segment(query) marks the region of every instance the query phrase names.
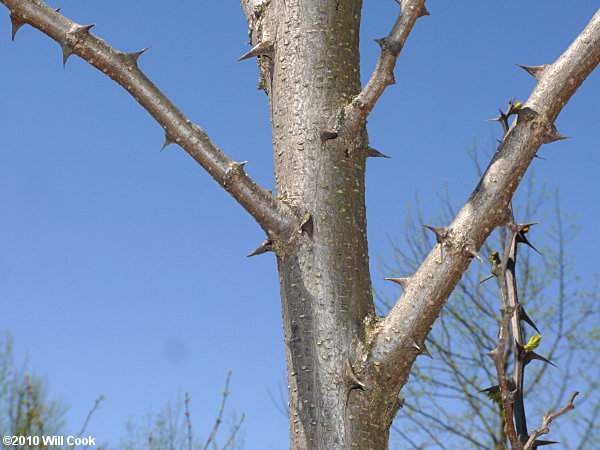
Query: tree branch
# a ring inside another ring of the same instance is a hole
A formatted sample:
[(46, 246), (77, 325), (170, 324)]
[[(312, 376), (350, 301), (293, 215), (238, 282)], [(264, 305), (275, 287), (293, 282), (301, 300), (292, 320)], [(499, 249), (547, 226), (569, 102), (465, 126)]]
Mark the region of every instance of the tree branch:
[(467, 202), (450, 225), (439, 233), (440, 241), (427, 257), (410, 281), (403, 294), (385, 319), (378, 325), (366, 364), (373, 364), (379, 376), (378, 382), (401, 386), (406, 382), (410, 368), (417, 354), (409, 343), (415, 341), (421, 341), (427, 336), (446, 301), (473, 257), (472, 250), (477, 250), (496, 226), (504, 224), (508, 219), (510, 201), (523, 175), (540, 146), (558, 139), (553, 122), (573, 94), (600, 61), (600, 11), (598, 11), (584, 30), (561, 56), (541, 74), (537, 85), (525, 105), (519, 110), (517, 119), (506, 135), (482, 178)]
[(21, 24), (28, 24), (40, 30), (61, 45), (65, 64), (70, 54), (76, 54), (119, 84), (164, 128), (166, 138), (165, 143), (176, 143), (186, 150), (196, 161), (252, 215), (272, 240), (282, 236), (289, 238), (299, 225), (299, 221), (290, 207), (277, 200), (266, 190), (261, 187), (244, 172), (242, 163), (234, 162), (216, 146), (199, 126), (191, 122), (139, 69), (137, 61), (142, 52), (124, 53), (113, 48), (103, 40), (93, 35), (89, 31), (92, 25), (83, 26), (71, 21), (39, 0), (0, 0), (9, 9), (14, 33)]
[(374, 40), (381, 46), (381, 52), (375, 69), (370, 79), (362, 90), (345, 109), (345, 126), (350, 128), (364, 122), (387, 86), (395, 83), (393, 71), (400, 53), (417, 19), (424, 15), (429, 15), (424, 5), (425, 0), (397, 0), (400, 5), (400, 11), (397, 19), (390, 33), (384, 38)]
[(575, 398), (579, 393), (577, 392), (573, 392), (570, 397), (569, 401), (562, 408), (557, 411), (553, 413), (549, 411), (544, 415), (542, 423), (539, 429), (535, 430), (532, 430), (531, 434), (527, 442), (524, 447), (525, 450), (535, 448), (536, 440), (539, 436), (549, 433), (549, 426), (552, 421), (558, 417), (574, 409), (573, 402)]

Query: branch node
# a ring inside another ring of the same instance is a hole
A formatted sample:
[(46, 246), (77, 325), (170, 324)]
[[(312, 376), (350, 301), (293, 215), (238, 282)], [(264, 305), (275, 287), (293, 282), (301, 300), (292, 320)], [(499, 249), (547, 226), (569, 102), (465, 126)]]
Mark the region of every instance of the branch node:
[(238, 162), (232, 161), (229, 165), (225, 172), (223, 179), (223, 187), (227, 187), (232, 178), (240, 176), (244, 172), (243, 168), (247, 163), (249, 161)]

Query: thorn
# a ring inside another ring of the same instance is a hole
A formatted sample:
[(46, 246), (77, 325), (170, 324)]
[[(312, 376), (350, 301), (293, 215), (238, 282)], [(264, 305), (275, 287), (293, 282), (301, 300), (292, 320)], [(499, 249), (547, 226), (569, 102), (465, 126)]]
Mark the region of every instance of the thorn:
[(556, 141), (565, 139), (569, 139), (570, 137), (561, 135), (554, 124), (549, 124), (547, 127), (546, 132), (543, 138), (542, 142), (545, 144), (551, 143)]
[(541, 446), (556, 444), (560, 443), (556, 441), (542, 440), (535, 440), (532, 445), (532, 448), (535, 448)]
[(131, 53), (128, 53), (128, 54), (134, 61), (137, 65), (137, 62), (140, 56), (152, 46), (149, 46), (139, 51)]
[(549, 65), (547, 64), (536, 66), (526, 66), (518, 64), (516, 65), (518, 66), (525, 70), (531, 75), (533, 76), (539, 81), (541, 77), (542, 77)]
[(526, 365), (533, 360), (539, 360), (543, 362), (551, 365), (557, 367), (556, 365), (546, 358), (538, 354), (532, 350), (526, 350), (525, 347), (516, 342), (515, 341), (515, 346), (518, 350), (519, 358), (523, 361), (524, 365)]
[(516, 223), (508, 224), (510, 228), (517, 233), (516, 238), (516, 243), (523, 243), (531, 248), (539, 254), (543, 256), (539, 250), (532, 245), (526, 237), (525, 234), (530, 231), (531, 226), (539, 224), (538, 222), (531, 222), (529, 223), (522, 223), (514, 224)]
[(436, 241), (438, 244), (442, 244), (444, 239), (447, 237), (448, 229), (447, 227), (433, 227), (426, 225), (421, 225), (424, 227), (432, 231), (436, 236)]
[(540, 332), (536, 325), (535, 324), (532, 320), (527, 314), (521, 304), (517, 305), (517, 310), (518, 318), (521, 320), (525, 322), (529, 325), (539, 334)]
[(529, 362), (534, 359), (539, 360), (548, 364), (552, 365), (552, 366), (557, 368), (558, 367), (549, 360), (533, 351), (530, 351), (526, 353), (526, 360), (525, 365)]
[(67, 67), (66, 66), (66, 63), (68, 59), (73, 53), (73, 48), (70, 43), (65, 43), (60, 45), (63, 53), (63, 68)]
[(406, 289), (410, 281), (411, 277), (397, 278), (393, 278), (389, 277), (391, 278), (384, 278), (384, 280), (391, 281), (395, 283), (400, 285), (403, 290), (407, 290)]
[(95, 24), (88, 24), (90, 25), (77, 26), (74, 31), (71, 32), (75, 33), (89, 33), (89, 30), (93, 27), (97, 25)]
[(488, 388), (477, 391), (480, 393), (495, 393), (500, 392), (500, 388), (499, 385), (495, 385)]
[(432, 359), (434, 358), (431, 355), (428, 351), (426, 347), (425, 341), (417, 342), (417, 340), (413, 337), (411, 337), (411, 348), (415, 348), (418, 352), (417, 356), (423, 355), (427, 356)]
[(517, 233), (520, 233), (525, 234), (530, 231), (530, 228), (535, 225), (539, 225), (539, 222), (530, 222), (528, 223), (514, 223), (514, 224), (510, 226), (514, 229), (516, 229)]
[(388, 44), (387, 39), (385, 36), (384, 38), (374, 39), (372, 40), (374, 41), (380, 46), (382, 50), (384, 50), (388, 48)]
[(469, 239), (466, 244), (465, 248), (465, 252), (470, 256), (474, 258), (477, 258), (480, 262), (484, 262), (482, 258), (480, 256), (475, 249), (475, 242), (471, 239)]
[(418, 16), (416, 17), (419, 18), (425, 16), (429, 16), (430, 14), (426, 8), (425, 4), (424, 3), (420, 11)]
[(260, 43), (255, 46), (249, 51), (236, 60), (239, 61), (247, 59), (258, 56), (268, 56), (272, 59), (273, 48), (273, 42), (269, 40)]
[(308, 236), (312, 238), (313, 234), (314, 226), (313, 218), (311, 214), (307, 213), (304, 217), (301, 223), (300, 227), (300, 231), (302, 232), (306, 232)]
[(394, 85), (396, 84), (395, 76), (393, 72), (393, 71), (387, 74), (385, 81), (387, 86)]
[(364, 390), (365, 384), (359, 380), (355, 373), (349, 360), (347, 359), (344, 366), (344, 375), (349, 384), (354, 387), (359, 389)]
[(324, 142), (328, 140), (337, 138), (339, 133), (335, 130), (331, 129), (323, 129), (321, 130), (320, 131), (320, 138), (322, 142)]
[(55, 9), (55, 10), (57, 13), (61, 11), (59, 10), (63, 9), (60, 7), (58, 8)]
[(479, 281), (475, 286), (477, 286), (484, 283), (485, 282), (495, 277), (493, 276), (495, 275), (490, 275), (485, 278)]
[(168, 133), (165, 133), (165, 139), (163, 145), (160, 150), (161, 153), (168, 145), (169, 145), (176, 142), (174, 140)]
[(272, 246), (273, 243), (271, 239), (267, 238), (259, 247), (247, 255), (246, 256), (246, 257), (250, 257), (262, 254), (271, 251), (273, 251)]
[(534, 246), (529, 241), (524, 234), (521, 233), (517, 235), (517, 243), (522, 243), (533, 249), (536, 252), (542, 256), (543, 256), (541, 252)]
[(548, 159), (543, 157), (542, 157), (536, 154), (535, 153), (534, 158), (536, 158), (541, 159), (546, 161)]
[(371, 147), (368, 147), (367, 150), (367, 157), (375, 157), (390, 158), (390, 157), (386, 155)]
[(16, 34), (20, 27), (24, 25), (25, 23), (26, 22), (22, 21), (15, 16), (10, 11), (9, 15), (12, 26), (12, 41), (14, 41), (15, 37)]
[[(481, 390), (477, 392), (484, 393), (499, 393), (500, 391), (500, 387), (499, 385), (495, 385), (488, 388)], [(513, 379), (509, 378), (507, 379), (506, 380), (507, 384), (507, 388), (511, 391), (515, 391), (515, 384)]]

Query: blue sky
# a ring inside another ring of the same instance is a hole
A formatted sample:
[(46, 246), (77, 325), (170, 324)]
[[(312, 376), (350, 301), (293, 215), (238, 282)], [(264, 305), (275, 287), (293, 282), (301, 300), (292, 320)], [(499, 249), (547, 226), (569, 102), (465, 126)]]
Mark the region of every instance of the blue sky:
[[(75, 433), (98, 394), (107, 396), (87, 430), (99, 440), (116, 444), (128, 417), (138, 417), (190, 392), (196, 432), (206, 437), (212, 427), (227, 370), (234, 370), (228, 409), (247, 413), (244, 428), (246, 449), (288, 448), (287, 421), (268, 397), (284, 382), (284, 351), (274, 255), (245, 258), (264, 238), (259, 226), (181, 149), (173, 145), (160, 153), (164, 132), (126, 92), (76, 56), (71, 58), (63, 71), (60, 46), (37, 31), (24, 26), (12, 44), (6, 10), (0, 23), (0, 237), (0, 329), (12, 330), (18, 356), (27, 355), (35, 371), (48, 377), (50, 391), (70, 404), (69, 425)], [(375, 288), (384, 288), (375, 256), (389, 257), (388, 236), (399, 236), (407, 206), (417, 191), (429, 217), (439, 210), (437, 194), (447, 180), (454, 199), (462, 203), (476, 184), (466, 149), (475, 139), (484, 150), (501, 132), (497, 123), (484, 122), (511, 98), (526, 99), (536, 80), (514, 65), (552, 63), (585, 26), (599, 5), (595, 1), (462, 2), (462, 7), (434, 0), (427, 3), (432, 15), (418, 21), (399, 60), (395, 86), (389, 87), (369, 120), (371, 145), (393, 158), (369, 160), (367, 179), (368, 230)], [(50, 4), (80, 24), (97, 23), (94, 33), (123, 52), (153, 46), (139, 61), (143, 71), (234, 160), (248, 160), (246, 171), (267, 189), (273, 186), (269, 118), (266, 96), (255, 88), (258, 76), (254, 61), (235, 62), (246, 51), (247, 29), (237, 1), (82, 1), (64, 0)], [(556, 120), (559, 132), (575, 138), (545, 146), (540, 151), (549, 161), (534, 160), (537, 176), (559, 190), (564, 211), (578, 216), (582, 231), (571, 245), (583, 283), (591, 283), (600, 249), (596, 229), (600, 219), (598, 199), (600, 74), (592, 74)], [(361, 42), (364, 83), (372, 71), (379, 47), (371, 39), (386, 35), (394, 20), (398, 5), (390, 0), (366, 1)]]

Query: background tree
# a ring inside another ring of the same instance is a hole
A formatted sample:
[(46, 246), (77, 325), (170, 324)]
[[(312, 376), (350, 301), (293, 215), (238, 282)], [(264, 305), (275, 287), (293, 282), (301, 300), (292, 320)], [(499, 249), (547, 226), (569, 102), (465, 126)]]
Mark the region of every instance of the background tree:
[[(0, 435), (5, 436), (26, 436), (57, 435), (64, 432), (64, 424), (65, 406), (61, 400), (52, 398), (47, 394), (47, 384), (43, 379), (29, 371), (26, 364), (20, 365), (15, 361), (13, 349), (13, 340), (11, 335), (5, 331), (0, 333)], [(17, 450), (23, 450), (43, 448), (48, 449), (59, 448), (54, 446), (42, 447), (35, 445), (18, 445), (14, 447), (2, 447)]]
[(290, 386), (292, 447), (386, 446), (389, 425), (399, 406), (397, 396), (435, 318), (472, 257), (492, 229), (504, 222), (507, 205), (524, 171), (543, 141), (548, 142), (557, 136), (551, 124), (581, 82), (598, 62), (595, 18), (579, 41), (562, 58), (545, 70), (540, 83), (520, 114), (520, 121), (507, 136), (471, 199), (449, 228), (438, 232), (439, 243), (410, 281), (407, 291), (383, 321), (376, 317), (371, 296), (366, 241), (363, 182), (365, 157), (377, 155), (368, 145), (364, 120), (387, 84), (393, 83), (392, 70), (399, 52), (417, 16), (424, 14), (423, 2), (404, 2), (397, 24), (386, 39), (381, 40), (382, 52), (377, 71), (361, 92), (358, 66), (358, 30), (361, 4), (353, 2), (286, 4), (243, 4), (252, 31), (251, 40), (260, 59), (262, 85), (269, 94), (273, 122), (277, 197), (273, 198), (245, 175), (242, 163), (236, 163), (223, 155), (197, 126), (191, 124), (141, 73), (136, 64), (139, 54), (118, 53), (90, 33), (90, 27), (74, 25), (49, 8), (34, 3), (5, 1), (12, 11), (13, 23), (28, 23), (38, 27), (62, 44), (64, 55), (78, 54), (124, 86), (166, 128), (167, 140), (180, 144), (255, 217), (268, 236), (255, 253), (276, 251), (280, 270)]

